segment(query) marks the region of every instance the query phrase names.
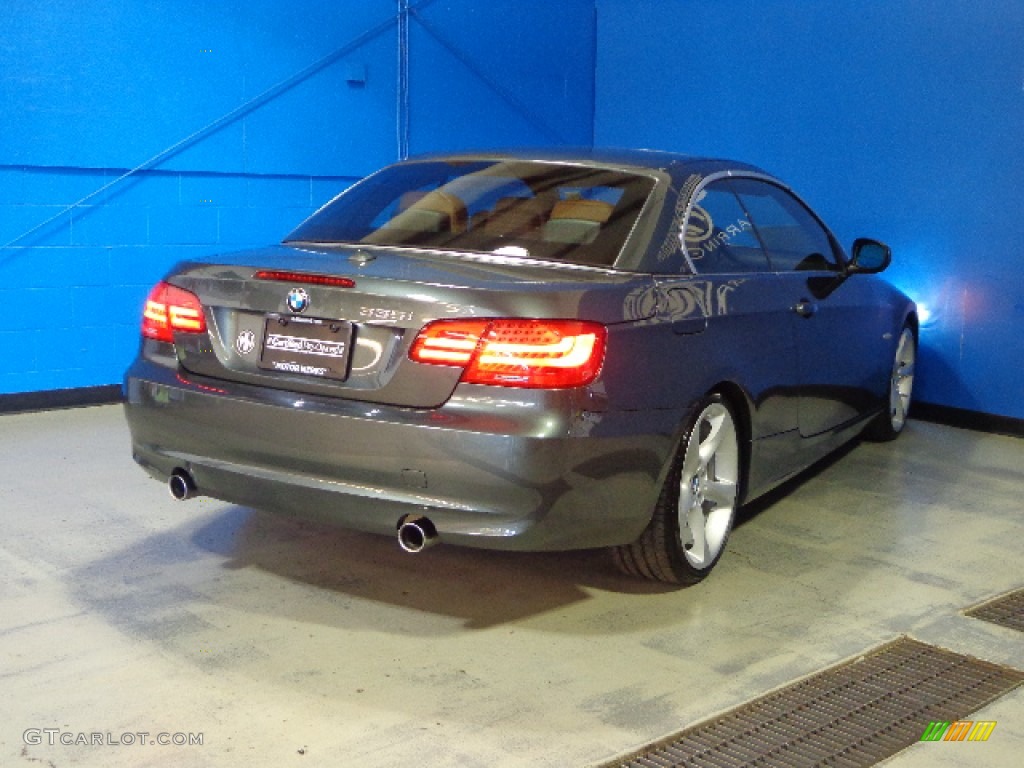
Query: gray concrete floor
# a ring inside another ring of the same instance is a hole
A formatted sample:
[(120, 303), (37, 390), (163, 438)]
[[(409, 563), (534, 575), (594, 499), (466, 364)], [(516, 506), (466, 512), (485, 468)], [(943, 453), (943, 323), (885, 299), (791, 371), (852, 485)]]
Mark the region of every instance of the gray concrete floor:
[[(1024, 584), (1021, 560), (1024, 441), (914, 422), (894, 445), (863, 444), (744, 516), (714, 576), (697, 588), (669, 589), (618, 576), (599, 552), (548, 555), (489, 553), (438, 546), (417, 557), (401, 554), (394, 541), (281, 518), (205, 499), (179, 504), (132, 463), (119, 406), (0, 417), (0, 766), (88, 766), (591, 766), (904, 634), (984, 659), (1024, 669), (1022, 635), (960, 615), (964, 608)], [(1024, 691), (1018, 689), (977, 716), (999, 722), (987, 744), (918, 744), (890, 761), (891, 766), (1015, 766), (1024, 750)], [(149, 745), (159, 734), (202, 734), (202, 745)], [(95, 733), (104, 744), (63, 744)]]

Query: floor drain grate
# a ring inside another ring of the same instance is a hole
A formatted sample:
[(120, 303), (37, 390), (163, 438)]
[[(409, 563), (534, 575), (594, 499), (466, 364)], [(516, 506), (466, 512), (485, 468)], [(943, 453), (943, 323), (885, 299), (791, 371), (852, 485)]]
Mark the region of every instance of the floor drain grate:
[(919, 741), (932, 721), (957, 721), (1024, 682), (1024, 672), (995, 665), (903, 637), (854, 661), (827, 670), (762, 697), (706, 723), (690, 728), (629, 756), (607, 764), (604, 768), (689, 768), (785, 765), (794, 768), (806, 766), (868, 767)]
[(1024, 589), (1020, 589), (965, 611), (966, 616), (982, 620), (1015, 630), (1024, 632)]

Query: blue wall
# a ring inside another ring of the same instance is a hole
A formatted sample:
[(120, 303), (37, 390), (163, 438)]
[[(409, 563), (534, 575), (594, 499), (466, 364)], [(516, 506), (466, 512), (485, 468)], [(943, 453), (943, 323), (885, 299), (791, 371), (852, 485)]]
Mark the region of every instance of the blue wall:
[(598, 47), (595, 139), (598, 144), (646, 146), (745, 159), (785, 178), (814, 205), (847, 245), (858, 235), (876, 236), (892, 244), (896, 262), (886, 275), (931, 311), (923, 333), (917, 397), (931, 403), (1024, 419), (1024, 217), (1020, 213), (1024, 180), (1024, 2), (988, 0), (734, 0), (728, 3), (691, 0), (598, 0)]
[(1024, 2), (929, 0), (734, 0), (728, 3), (692, 0), (417, 0), (214, 0), (187, 8), (168, 0), (7, 0), (0, 9), (0, 106), (5, 116), (0, 155), (0, 394), (115, 383), (137, 345), (138, 309), (148, 287), (178, 258), (272, 242), (353, 179), (406, 154), (459, 147), (555, 144), (644, 146), (737, 157), (754, 162), (792, 182), (848, 242), (862, 233), (890, 241), (897, 259), (887, 276), (928, 308), (917, 395), (927, 402), (1024, 419), (1024, 335), (1017, 330), (1024, 320), (1024, 223), (1019, 204), (1024, 174)]
[[(467, 0), (220, 0), (186, 5), (168, 0), (6, 0), (0, 10), (0, 104), (5, 124), (0, 136), (0, 307), (0, 394), (117, 383), (137, 346), (140, 307), (148, 289), (178, 258), (275, 242), (317, 207), (355, 179), (407, 153), (454, 147), (591, 142), (593, 126), (595, 27), (593, 0), (572, 0), (553, 5), (542, 0), (510, 0), (484, 4)], [(538, 51), (569, 53), (538, 61)]]

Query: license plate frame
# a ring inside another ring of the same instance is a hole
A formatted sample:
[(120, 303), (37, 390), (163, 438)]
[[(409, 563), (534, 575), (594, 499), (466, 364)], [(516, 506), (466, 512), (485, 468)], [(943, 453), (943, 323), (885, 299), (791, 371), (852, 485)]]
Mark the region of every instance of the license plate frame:
[(347, 321), (280, 315), (267, 315), (265, 322), (263, 342), (258, 365), (261, 369), (284, 373), (343, 381), (348, 377), (352, 343), (353, 325)]

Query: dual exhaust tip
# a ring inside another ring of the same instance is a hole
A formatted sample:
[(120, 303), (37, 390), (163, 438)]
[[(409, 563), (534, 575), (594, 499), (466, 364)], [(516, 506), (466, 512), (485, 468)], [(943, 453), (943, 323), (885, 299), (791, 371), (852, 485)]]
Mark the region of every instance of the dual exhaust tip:
[(174, 470), (168, 479), (168, 488), (171, 495), (176, 501), (183, 501), (193, 497), (197, 494), (197, 487), (195, 481), (187, 470), (179, 468)]
[(437, 542), (438, 536), (436, 528), (430, 519), (422, 515), (408, 514), (399, 519), (398, 524), (397, 535), (399, 546), (406, 552), (416, 554)]
[[(408, 514), (399, 519), (397, 527), (397, 538), (400, 547), (406, 552), (415, 554), (421, 552), (438, 541), (438, 535), (436, 528), (431, 520), (425, 516), (414, 514)], [(183, 468), (176, 468), (168, 478), (168, 489), (172, 497), (178, 501), (184, 501), (197, 495), (197, 485), (191, 474)]]

